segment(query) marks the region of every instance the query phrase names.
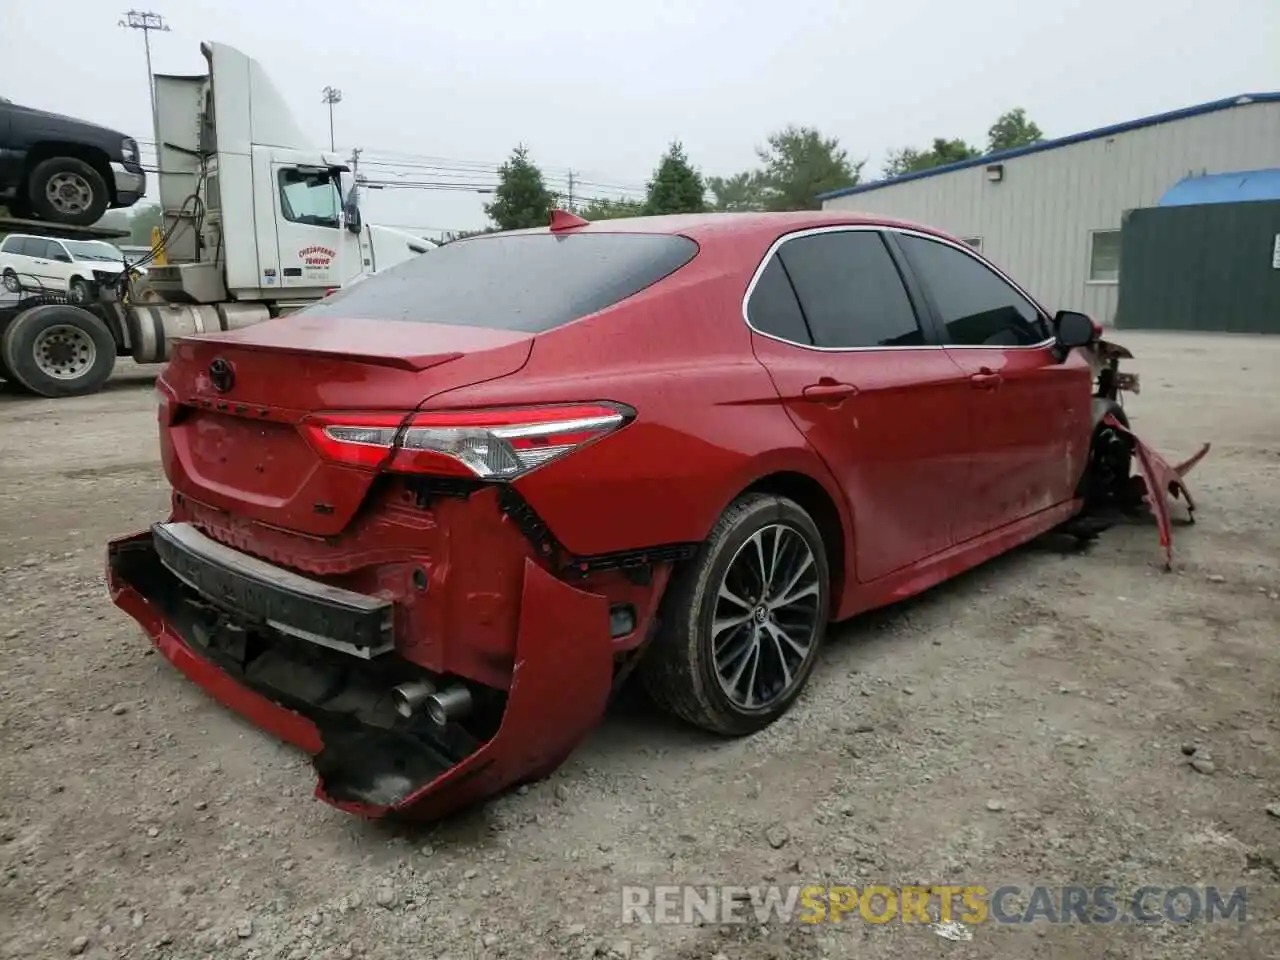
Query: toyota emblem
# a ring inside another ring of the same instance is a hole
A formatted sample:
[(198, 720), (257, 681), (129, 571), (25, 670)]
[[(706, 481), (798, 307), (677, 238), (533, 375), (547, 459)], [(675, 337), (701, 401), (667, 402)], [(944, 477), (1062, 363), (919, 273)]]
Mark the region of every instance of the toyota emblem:
[(233, 387), (235, 379), (233, 366), (229, 361), (223, 358), (216, 358), (210, 365), (208, 371), (211, 383), (216, 390), (223, 393), (228, 391)]

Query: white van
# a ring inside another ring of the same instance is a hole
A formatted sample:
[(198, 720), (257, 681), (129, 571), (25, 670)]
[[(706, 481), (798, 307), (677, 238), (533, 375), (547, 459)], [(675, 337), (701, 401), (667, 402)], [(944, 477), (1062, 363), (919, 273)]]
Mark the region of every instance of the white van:
[(95, 285), (109, 283), (117, 279), (125, 267), (123, 253), (111, 244), (95, 240), (54, 239), (11, 233), (0, 242), (0, 282), (8, 293), (51, 291), (66, 292), (72, 302), (84, 302), (92, 299)]

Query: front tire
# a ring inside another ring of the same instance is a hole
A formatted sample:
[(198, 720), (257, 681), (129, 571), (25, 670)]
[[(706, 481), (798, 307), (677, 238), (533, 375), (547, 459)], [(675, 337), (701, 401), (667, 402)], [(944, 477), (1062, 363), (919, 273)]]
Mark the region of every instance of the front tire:
[(677, 571), (664, 599), (661, 631), (639, 666), (642, 685), (659, 706), (694, 725), (721, 735), (741, 736), (763, 729), (785, 713), (805, 686), (825, 633), (829, 612), (830, 577), (823, 539), (809, 515), (791, 499), (767, 494), (747, 494), (728, 506), (698, 554)]
[[(1126, 504), (1131, 494), (1132, 486), (1130, 479), (1133, 454), (1133, 443), (1129, 437), (1100, 420), (1091, 439), (1088, 464), (1080, 489), (1087, 509), (1096, 511)], [(1113, 401), (1108, 404), (1107, 412), (1127, 429), (1130, 421), (1122, 407)]]
[(76, 277), (71, 279), (68, 289), (68, 300), (73, 304), (81, 305), (89, 303), (93, 298), (92, 286), (88, 281), (82, 278)]
[(88, 163), (72, 157), (55, 157), (39, 163), (32, 173), (29, 185), (28, 196), (31, 208), (43, 220), (70, 225), (86, 226), (96, 223), (107, 211), (110, 200), (106, 183), (102, 175)]

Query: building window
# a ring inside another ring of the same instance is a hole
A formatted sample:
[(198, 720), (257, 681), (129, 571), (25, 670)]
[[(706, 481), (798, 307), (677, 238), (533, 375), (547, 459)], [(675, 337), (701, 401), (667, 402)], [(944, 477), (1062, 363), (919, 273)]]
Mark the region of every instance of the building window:
[(1121, 230), (1107, 230), (1105, 231), (1095, 231), (1090, 234), (1089, 282), (1114, 283), (1118, 281), (1120, 266)]
[(983, 242), (981, 237), (970, 237), (968, 238), (963, 238), (963, 242), (968, 245), (977, 252), (981, 253), (983, 248)]

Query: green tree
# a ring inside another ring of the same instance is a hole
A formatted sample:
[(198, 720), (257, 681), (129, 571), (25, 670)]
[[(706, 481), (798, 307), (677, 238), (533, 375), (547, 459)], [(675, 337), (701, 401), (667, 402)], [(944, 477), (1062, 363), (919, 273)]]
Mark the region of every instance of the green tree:
[(1001, 115), (988, 131), (988, 152), (995, 152), (1029, 145), (1045, 138), (1037, 124), (1027, 118), (1025, 108), (1017, 107)]
[(107, 211), (94, 226), (115, 231), (128, 232), (128, 238), (122, 238), (122, 242), (132, 245), (149, 245), (151, 241), (151, 232), (153, 227), (163, 227), (164, 221), (162, 209), (159, 204), (143, 202), (126, 209), (115, 209)]
[(162, 209), (158, 203), (132, 207), (126, 228), (130, 232), (128, 243), (135, 245), (149, 245), (151, 241), (152, 230), (157, 227), (164, 229), (164, 218)]
[(899, 149), (891, 152), (884, 168), (883, 176), (887, 178), (921, 171), (977, 157), (982, 152), (960, 139), (935, 138), (930, 149), (923, 151), (908, 147)]
[(500, 167), (498, 173), (499, 181), (493, 202), (485, 205), (485, 212), (493, 221), (499, 230), (512, 230), (546, 226), (549, 221), (550, 211), (556, 200), (555, 195), (547, 189), (540, 169), (531, 161), (527, 148), (522, 143), (513, 152), (511, 158)]
[(706, 190), (701, 174), (690, 164), (681, 143), (673, 142), (662, 158), (652, 178), (647, 185), (648, 193), (644, 208), (645, 213), (652, 215), (705, 212), (707, 208), (705, 197)]
[(748, 171), (740, 173), (727, 178), (717, 177), (708, 178), (707, 184), (713, 196), (713, 209), (717, 212), (735, 212), (763, 210), (765, 206), (760, 173)]
[(819, 194), (859, 183), (863, 161), (851, 162), (836, 138), (825, 138), (815, 128), (790, 126), (768, 137), (767, 146), (756, 150), (763, 166), (757, 177), (761, 199), (766, 209), (774, 211), (820, 209)]
[(606, 220), (640, 216), (644, 214), (644, 202), (635, 200), (599, 198), (590, 200), (577, 211), (578, 215), (589, 221)]

